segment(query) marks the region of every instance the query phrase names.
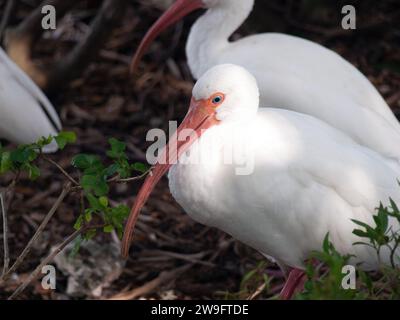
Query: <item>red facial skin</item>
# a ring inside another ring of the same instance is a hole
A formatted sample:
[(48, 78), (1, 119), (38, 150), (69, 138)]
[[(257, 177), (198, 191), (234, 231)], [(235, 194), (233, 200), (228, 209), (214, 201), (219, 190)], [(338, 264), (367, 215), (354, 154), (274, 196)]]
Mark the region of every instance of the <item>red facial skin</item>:
[[(176, 132), (171, 138), (167, 146), (161, 151), (159, 159), (163, 159), (167, 161), (159, 161), (153, 168), (145, 180), (137, 196), (126, 224), (121, 249), (122, 256), (126, 258), (129, 254), (129, 250), (134, 228), (141, 209), (147, 200), (156, 185), (162, 177), (178, 159), (205, 131), (213, 126), (218, 125), (219, 121), (216, 118), (216, 109), (224, 100), (224, 94), (220, 93), (216, 93), (208, 99), (202, 100), (196, 100), (192, 98), (188, 113)], [(191, 129), (193, 133), (187, 141), (178, 141), (181, 132), (187, 129)], [(215, 104), (214, 98), (217, 96), (223, 98)]]

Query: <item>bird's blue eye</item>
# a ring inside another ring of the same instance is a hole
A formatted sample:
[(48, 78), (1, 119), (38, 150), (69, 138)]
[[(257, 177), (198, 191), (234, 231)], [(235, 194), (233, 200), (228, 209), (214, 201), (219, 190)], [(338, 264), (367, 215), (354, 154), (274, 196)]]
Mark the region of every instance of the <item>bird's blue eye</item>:
[(223, 98), (221, 96), (217, 96), (213, 98), (212, 103), (215, 104), (219, 104), (222, 100)]

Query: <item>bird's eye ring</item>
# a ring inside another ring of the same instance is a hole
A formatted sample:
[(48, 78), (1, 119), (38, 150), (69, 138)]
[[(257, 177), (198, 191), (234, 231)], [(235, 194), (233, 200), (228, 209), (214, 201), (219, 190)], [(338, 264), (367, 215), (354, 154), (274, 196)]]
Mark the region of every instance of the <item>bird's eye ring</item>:
[(217, 95), (213, 97), (211, 102), (215, 105), (217, 105), (221, 103), (224, 99), (224, 97), (223, 96), (218, 94), (219, 95)]

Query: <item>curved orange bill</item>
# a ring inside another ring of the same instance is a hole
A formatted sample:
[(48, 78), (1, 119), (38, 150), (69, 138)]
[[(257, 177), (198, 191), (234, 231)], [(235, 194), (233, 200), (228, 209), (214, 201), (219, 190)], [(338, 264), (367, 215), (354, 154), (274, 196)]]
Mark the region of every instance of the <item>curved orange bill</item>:
[[(122, 256), (126, 258), (129, 254), (129, 250), (134, 228), (141, 209), (147, 200), (154, 188), (161, 178), (169, 169), (173, 164), (177, 163), (179, 156), (187, 150), (202, 134), (205, 130), (219, 123), (215, 116), (215, 109), (211, 104), (209, 100), (195, 100), (192, 98), (188, 113), (176, 132), (172, 136), (167, 146), (165, 146), (161, 152), (157, 163), (153, 168), (145, 180), (137, 196), (129, 217), (125, 226), (121, 250)], [(184, 141), (180, 141), (182, 136), (186, 138)]]
[(133, 73), (138, 65), (143, 55), (154, 40), (162, 32), (170, 26), (174, 24), (190, 13), (196, 10), (204, 7), (202, 0), (177, 0), (156, 22), (149, 30), (141, 42), (132, 60), (130, 68), (130, 72)]

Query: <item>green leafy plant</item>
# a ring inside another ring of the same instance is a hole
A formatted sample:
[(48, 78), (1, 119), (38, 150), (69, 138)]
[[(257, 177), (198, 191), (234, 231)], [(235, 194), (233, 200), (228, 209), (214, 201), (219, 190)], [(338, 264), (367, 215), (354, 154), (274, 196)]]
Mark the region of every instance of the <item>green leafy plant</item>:
[(375, 250), (379, 260), (381, 259), (381, 252), (384, 247), (390, 250), (390, 261), (392, 268), (396, 268), (396, 264), (400, 262), (399, 258), (396, 254), (400, 244), (400, 230), (394, 230), (389, 224), (389, 219), (394, 217), (400, 224), (400, 213), (397, 206), (394, 201), (390, 198), (390, 207), (384, 207), (382, 203), (379, 206), (377, 215), (372, 216), (376, 226), (371, 226), (363, 222), (356, 220), (351, 221), (365, 229), (357, 229), (353, 230), (353, 233), (361, 238), (367, 239), (364, 241), (360, 241), (353, 244), (358, 245), (364, 245), (372, 247)]
[[(93, 215), (97, 215), (104, 223), (103, 231), (109, 233), (116, 229), (119, 236), (122, 237), (123, 227), (123, 223), (129, 213), (129, 208), (124, 205), (120, 205), (112, 207), (109, 200), (110, 184), (117, 182), (127, 182), (137, 179), (137, 177), (129, 178), (135, 173), (145, 174), (148, 170), (146, 166), (140, 163), (129, 163), (126, 153), (126, 145), (122, 142), (114, 138), (109, 139), (110, 148), (106, 153), (110, 163), (107, 166), (98, 156), (86, 154), (78, 154), (72, 160), (72, 165), (80, 171), (81, 175), (79, 185), (83, 190), (87, 205), (75, 223), (74, 228), (78, 230), (86, 223), (92, 222)], [(96, 235), (96, 229), (90, 229), (85, 235), (85, 239), (89, 239)]]
[(324, 239), (322, 247), (322, 251), (316, 251), (312, 253), (306, 267), (306, 272), (307, 280), (305, 283), (303, 292), (297, 295), (296, 299), (314, 300), (323, 299), (338, 299), (343, 300), (364, 298), (364, 295), (357, 290), (347, 289), (347, 290), (342, 287), (342, 281), (343, 277), (342, 270), (344, 266), (348, 264), (351, 255), (343, 255), (339, 253), (329, 239), (329, 234), (327, 234)]
[[(363, 245), (371, 247), (375, 250), (380, 267), (377, 271), (368, 273), (360, 269), (357, 272), (357, 289), (343, 289), (341, 284), (343, 277), (342, 270), (343, 266), (347, 265), (349, 260), (353, 256), (340, 254), (329, 240), (329, 235), (326, 236), (322, 247), (322, 251), (312, 253), (310, 262), (308, 263), (306, 269), (307, 279), (304, 292), (297, 295), (297, 299), (400, 299), (400, 277), (398, 249), (400, 242), (400, 230), (394, 230), (391, 223), (389, 223), (390, 219), (396, 219), (400, 224), (400, 212), (395, 202), (390, 198), (390, 207), (385, 207), (381, 203), (377, 209), (377, 214), (373, 216), (374, 225), (370, 225), (364, 222), (357, 220), (351, 220), (362, 229), (354, 229), (352, 233), (361, 238), (363, 241), (357, 241), (352, 245)], [(390, 265), (384, 264), (381, 260), (381, 253), (384, 248), (388, 249), (390, 260)]]
[[(9, 151), (5, 149), (0, 145), (0, 176), (10, 171), (19, 174), (23, 172), (27, 173), (30, 179), (34, 180), (40, 176), (40, 169), (35, 165), (35, 161), (39, 158), (42, 153), (43, 148), (48, 145), (53, 141), (53, 137), (44, 138), (43, 136), (38, 142), (19, 146), (14, 150)], [(55, 139), (57, 143), (60, 141), (59, 147), (64, 147), (68, 141), (74, 142), (76, 138), (74, 133), (61, 132)], [(69, 138), (57, 138), (65, 135)]]
[[(61, 243), (55, 251), (43, 260), (41, 264), (35, 269), (25, 282), (20, 285), (10, 298), (15, 297), (25, 289), (28, 284), (40, 275), (42, 265), (49, 262), (64, 248), (70, 243), (74, 243), (72, 254), (77, 253), (83, 241), (89, 240), (98, 234), (100, 230), (105, 233), (116, 232), (118, 236), (122, 238), (123, 223), (129, 213), (129, 208), (123, 204), (111, 205), (115, 202), (110, 200), (110, 191), (114, 184), (127, 183), (141, 179), (148, 173), (149, 169), (143, 163), (130, 163), (127, 156), (125, 143), (113, 138), (109, 139), (109, 149), (106, 153), (104, 161), (99, 155), (87, 154), (78, 154), (73, 157), (71, 163), (76, 172), (70, 174), (56, 162), (43, 152), (44, 147), (55, 141), (62, 151), (68, 144), (76, 142), (76, 135), (72, 132), (62, 132), (54, 137), (42, 138), (38, 142), (26, 145), (22, 145), (13, 150), (9, 150), (0, 146), (0, 176), (9, 173), (13, 174), (12, 182), (6, 187), (2, 195), (10, 195), (7, 202), (11, 202), (15, 186), (23, 176), (31, 180), (36, 180), (40, 176), (39, 159), (44, 160), (56, 167), (65, 178), (66, 182), (58, 198), (38, 228), (34, 235), (12, 266), (8, 268), (8, 252), (4, 253), (5, 259), (4, 270), (0, 278), (0, 284), (8, 280), (13, 272), (18, 268), (28, 255), (34, 242), (39, 238), (46, 226), (65, 198), (70, 194), (78, 196), (80, 200), (80, 211), (73, 226), (75, 231)], [(7, 228), (3, 229), (3, 240), (7, 243)], [(5, 208), (2, 213), (4, 218), (6, 218)]]

